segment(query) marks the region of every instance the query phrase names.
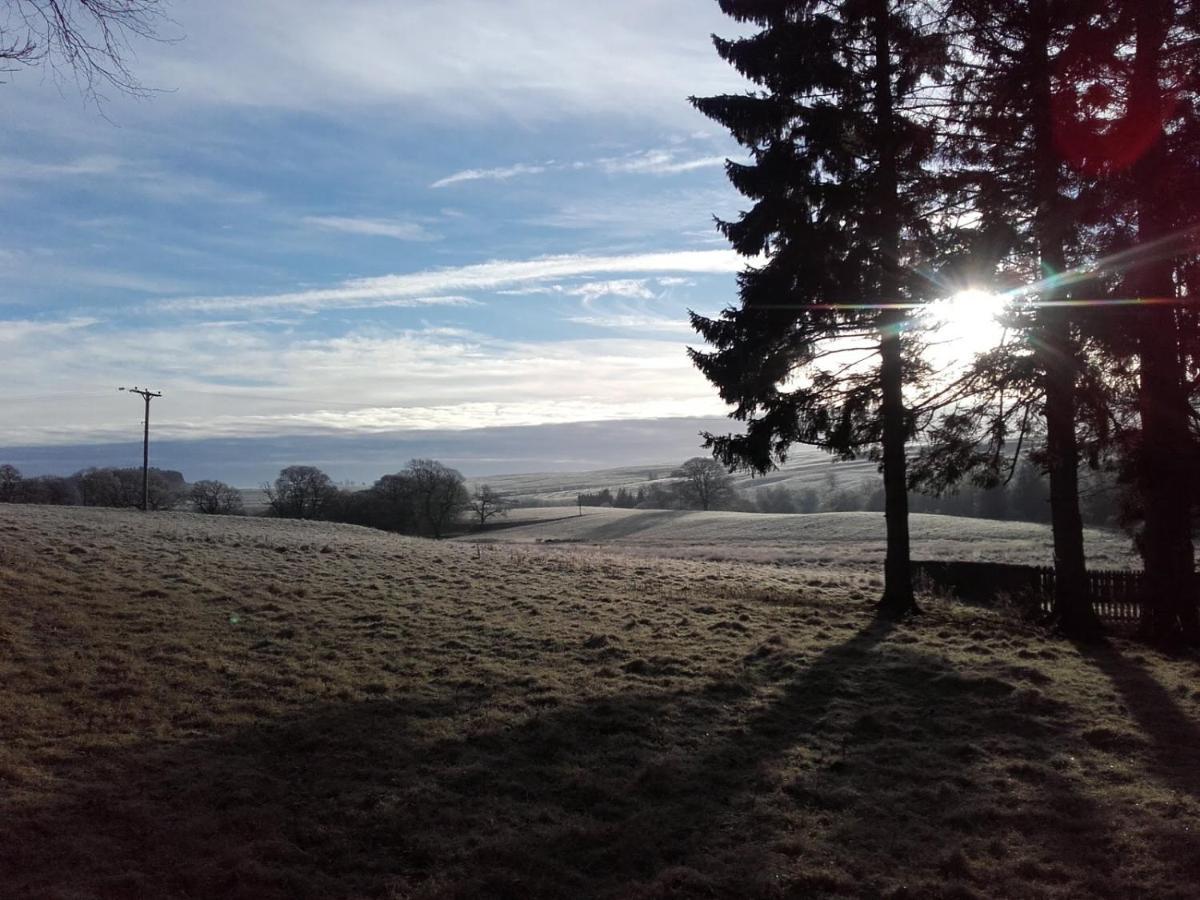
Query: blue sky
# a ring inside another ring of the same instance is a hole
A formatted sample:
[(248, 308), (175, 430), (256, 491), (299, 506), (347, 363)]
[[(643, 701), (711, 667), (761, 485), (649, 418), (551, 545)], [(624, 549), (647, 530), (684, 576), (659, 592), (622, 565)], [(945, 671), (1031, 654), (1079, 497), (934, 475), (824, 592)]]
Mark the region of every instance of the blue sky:
[[(324, 3), (302, 0), (245, 2), (175, 2), (163, 44), (137, 44), (132, 68), (155, 93), (144, 101), (111, 96), (99, 114), (66, 79), (38, 70), (15, 71), (0, 88), (0, 205), (0, 344), (9, 377), (0, 412), (5, 444), (36, 467), (34, 447), (120, 443), (136, 438), (140, 409), (117, 385), (149, 385), (167, 395), (154, 405), (154, 434), (167, 442), (237, 442), (240, 463), (254, 440), (287, 440), (303, 454), (303, 438), (396, 437), (398, 452), (416, 431), (524, 427), (604, 420), (659, 420), (674, 454), (681, 427), (695, 434), (695, 417), (719, 417), (724, 406), (686, 359), (688, 307), (711, 314), (733, 300), (737, 260), (712, 228), (711, 215), (733, 215), (741, 204), (720, 169), (723, 158), (739, 154), (729, 137), (689, 107), (685, 97), (745, 87), (712, 50), (709, 33), (733, 34), (736, 27), (706, 0), (619, 0), (603, 4), (478, 0)], [(562, 452), (551, 458), (526, 451), (476, 467), (497, 471), (560, 467)]]

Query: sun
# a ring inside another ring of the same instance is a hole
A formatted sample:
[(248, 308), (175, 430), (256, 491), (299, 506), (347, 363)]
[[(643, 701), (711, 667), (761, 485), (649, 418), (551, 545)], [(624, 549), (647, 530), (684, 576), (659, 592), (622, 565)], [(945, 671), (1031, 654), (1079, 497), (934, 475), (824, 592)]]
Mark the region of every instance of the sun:
[(944, 347), (959, 358), (992, 349), (1001, 342), (1004, 329), (999, 319), (1010, 303), (1010, 297), (978, 288), (968, 288), (931, 304), (928, 311), (931, 331), (930, 344)]

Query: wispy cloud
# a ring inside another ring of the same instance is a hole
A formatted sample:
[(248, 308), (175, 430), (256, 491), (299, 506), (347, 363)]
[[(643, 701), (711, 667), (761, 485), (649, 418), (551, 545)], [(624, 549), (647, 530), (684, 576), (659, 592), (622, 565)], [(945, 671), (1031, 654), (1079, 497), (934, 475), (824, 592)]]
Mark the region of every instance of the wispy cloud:
[[(323, 114), (367, 108), (412, 111), (426, 118), (458, 120), (497, 117), (520, 122), (542, 122), (572, 115), (589, 121), (599, 114), (666, 121), (694, 131), (704, 120), (682, 97), (738, 90), (743, 82), (711, 49), (710, 34), (736, 32), (740, 27), (723, 16), (716, 4), (614, 0), (604, 4), (564, 3), (559, 0), (405, 0), (365, 0), (339, 5), (336, 29), (321, 17), (328, 5), (314, 0), (213, 0), (205, 4), (180, 4), (176, 16), (187, 41), (143, 49), (139, 69), (149, 84), (176, 87), (180, 98), (189, 103), (318, 110)], [(620, 62), (614, 65), (614, 48), (619, 48)]]
[(654, 149), (619, 157), (604, 158), (596, 161), (595, 165), (609, 173), (657, 174), (675, 174), (704, 168), (725, 166), (726, 156), (713, 155), (700, 157), (682, 158), (674, 151)]
[(440, 188), (458, 183), (481, 180), (502, 181), (521, 175), (539, 174), (554, 166), (553, 164), (547, 165), (516, 164), (511, 166), (485, 169), (469, 169), (460, 171), (431, 183), (430, 188)]
[(724, 166), (726, 156), (710, 155), (705, 156), (685, 155), (675, 149), (651, 149), (619, 156), (569, 162), (549, 161), (537, 164), (516, 164), (506, 167), (486, 169), (470, 169), (455, 173), (432, 183), (431, 188), (440, 188), (456, 183), (480, 180), (505, 180), (521, 175), (533, 175), (553, 171), (599, 170), (609, 174), (640, 174), (663, 175), (676, 174), (704, 168)]
[(72, 178), (97, 180), (105, 179), (125, 190), (132, 190), (155, 200), (174, 203), (200, 201), (237, 204), (261, 202), (267, 196), (258, 189), (242, 189), (190, 172), (173, 171), (152, 160), (128, 159), (110, 155), (96, 155), (56, 162), (46, 162), (15, 158), (0, 158), (0, 181), (46, 182)]
[(88, 328), (97, 324), (100, 320), (90, 317), (77, 316), (61, 320), (42, 321), (34, 320), (0, 320), (0, 342), (18, 344), (35, 338), (47, 336), (56, 336)]
[(104, 175), (115, 173), (123, 167), (123, 161), (118, 157), (107, 155), (94, 155), (61, 162), (44, 162), (15, 158), (0, 158), (0, 179), (40, 180), (64, 177)]
[(611, 296), (631, 299), (644, 300), (654, 299), (656, 295), (648, 288), (646, 279), (617, 279), (604, 281), (584, 283), (566, 291), (569, 295), (581, 297), (585, 306), (602, 297)]
[(353, 234), (384, 237), (408, 241), (423, 241), (434, 240), (438, 237), (431, 233), (421, 224), (404, 220), (333, 216), (305, 216), (301, 221), (316, 228)]
[(715, 274), (738, 272), (746, 262), (731, 250), (706, 250), (702, 251), (674, 251), (614, 256), (571, 255), (551, 256), (519, 261), (505, 260), (404, 274), (347, 280), (331, 287), (270, 294), (196, 297), (162, 301), (158, 307), (169, 310), (202, 312), (239, 309), (354, 307), (369, 303), (425, 298), (432, 302), (449, 292), (492, 290), (566, 278), (602, 274), (678, 273)]
[(694, 335), (694, 331), (688, 321), (682, 318), (672, 319), (660, 316), (620, 313), (622, 314), (575, 316), (567, 317), (566, 321), (598, 328), (621, 329), (642, 332), (664, 332)]
[[(12, 346), (6, 362), (15, 383), (37, 385), (41, 398), (54, 394), (56, 402), (30, 405), (30, 398), (0, 397), (0, 418), (15, 425), (4, 434), (8, 445), (76, 442), (130, 437), (129, 403), (114, 391), (128, 376), (129, 359), (137, 357), (139, 377), (164, 393), (155, 430), (160, 437), (192, 438), (325, 433), (360, 434), (391, 430), (456, 429), (681, 415), (720, 415), (724, 407), (700, 374), (687, 364), (679, 338), (651, 337), (647, 326), (637, 337), (582, 340), (514, 341), (452, 328), (436, 327), (399, 332), (371, 329), (317, 338), (256, 326), (201, 329), (85, 327), (85, 321), (16, 324), (24, 333)], [(237, 359), (237, 383), (229, 383), (229, 359)], [(74, 329), (71, 341), (63, 340), (62, 330)]]

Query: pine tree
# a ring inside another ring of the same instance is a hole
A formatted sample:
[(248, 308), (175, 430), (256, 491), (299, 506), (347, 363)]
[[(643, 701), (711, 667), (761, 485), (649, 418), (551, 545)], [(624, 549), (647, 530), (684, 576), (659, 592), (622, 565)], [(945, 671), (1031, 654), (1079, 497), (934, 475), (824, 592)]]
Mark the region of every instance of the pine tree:
[(1102, 176), (1105, 191), (1099, 220), (1114, 291), (1135, 304), (1120, 306), (1120, 314), (1105, 317), (1107, 349), (1117, 357), (1131, 359), (1136, 380), (1134, 403), (1137, 423), (1125, 436), (1123, 462), (1144, 526), (1139, 542), (1146, 567), (1142, 631), (1157, 642), (1200, 641), (1192, 533), (1192, 511), (1196, 497), (1196, 439), (1192, 429), (1188, 359), (1200, 341), (1196, 317), (1180, 302), (1197, 255), (1196, 231), (1200, 218), (1195, 202), (1200, 185), (1200, 122), (1194, 105), (1200, 100), (1200, 67), (1197, 63), (1200, 9), (1187, 0), (1121, 0), (1094, 23), (1079, 55), (1088, 57), (1088, 69), (1098, 73), (1075, 102), (1066, 143), (1079, 167)]
[[(956, 82), (954, 119), (961, 148), (958, 162), (971, 173), (982, 234), (1007, 236), (997, 255), (1010, 276), (1020, 273), (1033, 303), (1026, 322), (1028, 352), (998, 353), (987, 363), (997, 383), (1013, 388), (1029, 402), (1028, 386), (1036, 385), (1044, 420), (1045, 445), (1039, 456), (1048, 474), (1056, 579), (1054, 617), (1064, 632), (1085, 636), (1100, 628), (1089, 600), (1078, 489), (1080, 448), (1077, 436), (1080, 387), (1084, 370), (1078, 327), (1081, 314), (1073, 302), (1084, 294), (1070, 271), (1087, 260), (1080, 246), (1084, 200), (1089, 184), (1064, 158), (1060, 125), (1063, 82), (1076, 75), (1065, 68), (1070, 43), (1103, 4), (1086, 0), (1038, 0), (1009, 4), (985, 0), (949, 0), (948, 9), (966, 47)], [(993, 447), (1006, 438), (1007, 422), (992, 419)], [(1019, 408), (1011, 402), (1002, 415), (1012, 416)], [(959, 460), (964, 471), (980, 459)], [(969, 428), (966, 417), (950, 424)]]
[(740, 303), (713, 319), (693, 314), (692, 324), (714, 350), (690, 350), (694, 362), (734, 409), (732, 417), (745, 423), (744, 435), (706, 435), (707, 444), (724, 463), (764, 472), (783, 460), (791, 443), (813, 444), (847, 458), (874, 447), (881, 447), (888, 543), (882, 609), (895, 614), (915, 609), (909, 561), (906, 443), (912, 436), (914, 418), (906, 407), (905, 387), (918, 377), (921, 366), (908, 335), (909, 305), (929, 298), (933, 287), (918, 271), (936, 250), (927, 220), (931, 189), (932, 133), (915, 114), (946, 60), (943, 41), (919, 16), (928, 6), (907, 0), (848, 2), (825, 0), (719, 0), (723, 12), (760, 30), (746, 38), (714, 41), (718, 54), (760, 89), (753, 93), (692, 99), (699, 110), (727, 128), (752, 157), (748, 164), (727, 163), (728, 178), (754, 205), (736, 220), (717, 222), (723, 234), (750, 263), (738, 278)]

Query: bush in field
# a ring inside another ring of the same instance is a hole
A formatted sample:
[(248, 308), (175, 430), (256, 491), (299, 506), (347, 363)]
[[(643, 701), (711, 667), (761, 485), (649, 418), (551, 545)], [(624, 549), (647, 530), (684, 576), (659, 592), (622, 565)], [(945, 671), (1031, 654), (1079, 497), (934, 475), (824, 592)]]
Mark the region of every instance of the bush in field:
[(244, 515), (243, 499), (240, 491), (222, 482), (214, 480), (201, 480), (192, 485), (188, 497), (194, 511), (199, 513), (221, 515)]

